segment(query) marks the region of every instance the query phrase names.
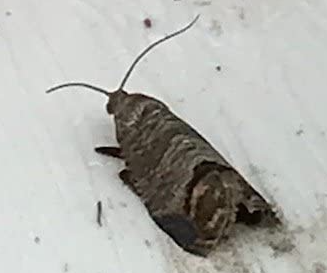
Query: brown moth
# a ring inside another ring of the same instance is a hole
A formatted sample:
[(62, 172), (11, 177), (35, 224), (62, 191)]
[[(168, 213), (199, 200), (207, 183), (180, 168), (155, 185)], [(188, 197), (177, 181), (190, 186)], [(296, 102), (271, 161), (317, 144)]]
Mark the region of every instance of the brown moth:
[(224, 158), (219, 152), (192, 127), (172, 112), (167, 105), (155, 98), (139, 93), (127, 93), (124, 89), (126, 82), (135, 66), (145, 54), (158, 44), (186, 31), (198, 20), (199, 14), (193, 21), (183, 28), (151, 44), (138, 55), (125, 75), (118, 89), (112, 92), (84, 83), (67, 83), (52, 88), (45, 92), (50, 93), (61, 88), (74, 86), (85, 87), (101, 93), (108, 97), (106, 108), (109, 115), (113, 115), (116, 128), (116, 137), (120, 147), (96, 147), (95, 151), (101, 154), (122, 159), (126, 167), (118, 174), (122, 181), (141, 199), (155, 223), (172, 238), (175, 243), (188, 252), (202, 256), (207, 256), (230, 232), (231, 228), (236, 221), (251, 222), (259, 222), (263, 215), (272, 211), (270, 206), (244, 179)]

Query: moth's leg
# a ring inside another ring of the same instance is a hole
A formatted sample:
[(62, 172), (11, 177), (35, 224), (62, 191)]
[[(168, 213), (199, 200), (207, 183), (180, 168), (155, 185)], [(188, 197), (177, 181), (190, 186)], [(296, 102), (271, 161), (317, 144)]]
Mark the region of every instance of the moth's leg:
[(131, 170), (126, 169), (124, 169), (120, 171), (119, 174), (120, 179), (122, 180), (124, 184), (128, 186), (135, 194), (139, 195), (139, 193), (136, 186), (136, 183), (135, 179), (133, 179)]
[(119, 172), (119, 176), (120, 178), (126, 185), (133, 184), (132, 174), (130, 170), (126, 169), (124, 169)]
[(118, 147), (104, 146), (100, 146), (102, 147), (96, 147), (94, 151), (100, 154), (116, 158), (118, 158), (122, 159), (122, 153), (120, 148)]

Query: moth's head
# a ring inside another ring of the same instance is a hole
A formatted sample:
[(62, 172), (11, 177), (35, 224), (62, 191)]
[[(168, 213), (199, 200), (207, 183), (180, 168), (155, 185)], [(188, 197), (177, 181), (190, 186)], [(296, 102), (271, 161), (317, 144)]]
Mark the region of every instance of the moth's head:
[(128, 94), (126, 91), (122, 90), (118, 90), (113, 92), (109, 95), (108, 101), (106, 105), (106, 110), (109, 115), (114, 115), (120, 111), (121, 111), (122, 108), (124, 108), (124, 102)]
[(46, 91), (46, 93), (51, 93), (63, 88), (70, 87), (84, 87), (105, 95), (108, 99), (106, 106), (107, 113), (111, 115), (112, 114), (114, 115), (119, 112), (124, 108), (124, 102), (126, 101), (126, 97), (128, 97), (128, 93), (121, 88), (115, 91), (111, 92), (108, 91), (102, 88), (97, 87), (86, 83), (76, 82), (72, 83), (68, 83), (59, 85), (51, 88)]

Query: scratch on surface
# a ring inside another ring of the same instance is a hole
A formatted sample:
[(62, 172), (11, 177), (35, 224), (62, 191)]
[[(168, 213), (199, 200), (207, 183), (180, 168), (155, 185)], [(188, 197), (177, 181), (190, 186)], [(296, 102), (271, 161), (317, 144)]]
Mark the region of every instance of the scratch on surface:
[(63, 268), (63, 272), (68, 272), (69, 271), (69, 267), (68, 263), (65, 263)]
[(211, 1), (207, 0), (208, 1), (202, 0), (203, 1), (199, 0), (198, 1), (194, 1), (193, 3), (198, 6), (210, 6), (211, 5)]

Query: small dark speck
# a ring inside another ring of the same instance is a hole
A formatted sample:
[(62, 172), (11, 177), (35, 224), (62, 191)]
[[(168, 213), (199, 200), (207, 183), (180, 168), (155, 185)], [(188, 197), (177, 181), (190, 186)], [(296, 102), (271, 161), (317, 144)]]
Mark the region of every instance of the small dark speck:
[(143, 20), (144, 26), (147, 28), (151, 28), (152, 26), (152, 21), (148, 18), (147, 18)]
[(120, 202), (120, 206), (126, 208), (127, 206), (127, 204), (123, 202)]
[(69, 271), (69, 267), (68, 263), (66, 263), (65, 262), (64, 267), (63, 271), (65, 272), (68, 272)]
[(37, 244), (41, 243), (40, 242), (40, 238), (36, 236), (34, 239), (34, 242)]
[(5, 14), (7, 16), (11, 16), (12, 14), (12, 12), (8, 11), (6, 11)]
[(221, 71), (221, 66), (217, 65), (219, 66), (216, 66), (216, 70), (219, 71)]
[(244, 8), (241, 8), (239, 13), (239, 17), (242, 21), (243, 20), (245, 19), (245, 13)]
[(145, 239), (145, 241), (144, 241), (146, 246), (149, 247), (151, 247), (151, 242), (149, 240)]
[(300, 129), (296, 131), (296, 135), (299, 136), (301, 136), (304, 132), (304, 130), (302, 129)]

